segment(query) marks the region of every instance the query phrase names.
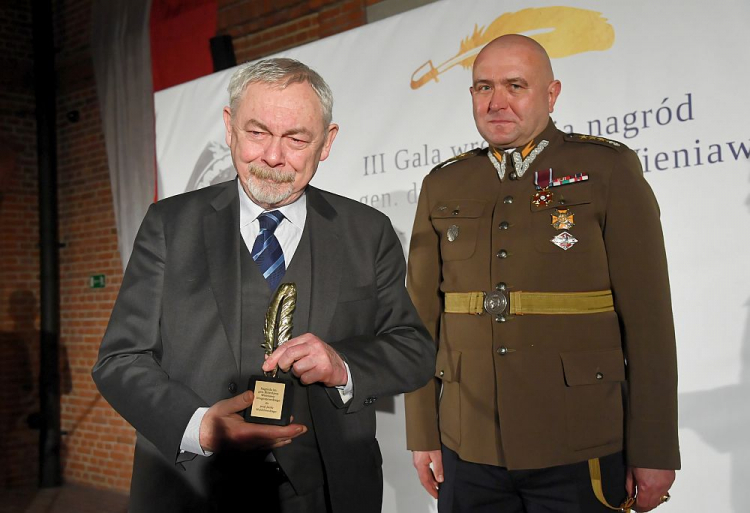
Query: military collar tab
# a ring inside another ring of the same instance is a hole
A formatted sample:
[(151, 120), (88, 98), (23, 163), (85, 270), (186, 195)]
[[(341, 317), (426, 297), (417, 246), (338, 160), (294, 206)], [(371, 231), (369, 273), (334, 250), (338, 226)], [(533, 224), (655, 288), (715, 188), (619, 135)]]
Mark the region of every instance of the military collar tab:
[[(488, 157), (498, 173), (499, 180), (503, 181), (505, 176), (508, 158), (512, 158), (514, 170), (510, 175), (510, 179), (521, 179), (538, 155), (546, 148), (549, 143), (545, 138), (537, 144), (532, 146), (533, 142), (528, 144), (521, 152), (516, 151), (512, 152), (512, 157), (509, 157), (508, 154), (495, 149), (488, 152)], [(525, 157), (522, 157), (522, 153), (526, 153), (526, 150), (533, 147)]]

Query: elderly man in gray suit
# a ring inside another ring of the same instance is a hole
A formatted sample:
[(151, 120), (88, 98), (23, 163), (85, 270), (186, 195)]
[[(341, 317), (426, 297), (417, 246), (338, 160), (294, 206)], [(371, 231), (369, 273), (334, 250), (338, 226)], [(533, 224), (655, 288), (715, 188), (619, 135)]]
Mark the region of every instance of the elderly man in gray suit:
[[(332, 123), (332, 93), (323, 79), (306, 65), (290, 59), (271, 59), (238, 68), (229, 82), (230, 105), (224, 109), (225, 133), (239, 179), (160, 201), (151, 206), (143, 222), (92, 375), (103, 396), (137, 431), (131, 492), (131, 512), (192, 511), (379, 512), (382, 504), (382, 461), (375, 435), (375, 402), (378, 397), (414, 390), (425, 384), (434, 371), (434, 348), (404, 288), (405, 267), (401, 245), (387, 217), (369, 207), (308, 185), (320, 161), (326, 159), (339, 127)], [(294, 382), (293, 423), (283, 426), (246, 423), (241, 414), (254, 400), (253, 392), (245, 391), (249, 377), (278, 366)], [(264, 360), (263, 325), (269, 301), (281, 281), (296, 283), (298, 293), (292, 338)]]

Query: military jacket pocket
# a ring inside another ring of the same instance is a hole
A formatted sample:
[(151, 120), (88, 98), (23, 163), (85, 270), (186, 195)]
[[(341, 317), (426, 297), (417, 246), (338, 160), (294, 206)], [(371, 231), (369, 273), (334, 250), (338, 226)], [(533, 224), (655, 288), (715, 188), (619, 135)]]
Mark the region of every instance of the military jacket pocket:
[(468, 259), (475, 253), (480, 220), (484, 214), (487, 206), (486, 202), (477, 200), (445, 200), (440, 202), (432, 209), (431, 216), (433, 227), (440, 237), (441, 258), (445, 261)]
[(594, 385), (599, 383), (616, 381), (620, 382), (625, 380), (624, 358), (621, 348), (606, 350), (592, 350), (561, 353), (566, 384), (569, 386)]
[(439, 350), (437, 355), (435, 376), (442, 380), (442, 387), (440, 396), (439, 415), (440, 430), (443, 441), (456, 446), (460, 443), (461, 435), (461, 390), (460, 386), (461, 352), (448, 350)]
[(565, 407), (569, 445), (575, 450), (581, 450), (621, 442), (623, 438), (623, 407), (622, 384), (625, 380), (624, 356), (620, 348), (604, 350), (592, 350), (560, 353), (564, 373)]
[(448, 382), (460, 382), (460, 372), (461, 352), (459, 351), (445, 350), (439, 350), (436, 358), (435, 377)]
[(573, 206), (587, 204), (591, 202), (591, 194), (590, 183), (586, 181), (550, 188), (553, 195), (552, 201), (546, 205), (535, 205), (532, 201), (530, 204), (532, 213), (547, 211), (559, 208), (564, 209)]

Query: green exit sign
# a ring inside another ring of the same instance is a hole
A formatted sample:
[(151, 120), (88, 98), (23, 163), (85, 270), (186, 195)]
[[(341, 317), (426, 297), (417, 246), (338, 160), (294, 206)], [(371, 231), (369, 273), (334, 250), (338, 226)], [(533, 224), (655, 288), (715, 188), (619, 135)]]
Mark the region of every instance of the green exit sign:
[(106, 279), (104, 274), (91, 275), (89, 281), (89, 288), (104, 288), (106, 284)]

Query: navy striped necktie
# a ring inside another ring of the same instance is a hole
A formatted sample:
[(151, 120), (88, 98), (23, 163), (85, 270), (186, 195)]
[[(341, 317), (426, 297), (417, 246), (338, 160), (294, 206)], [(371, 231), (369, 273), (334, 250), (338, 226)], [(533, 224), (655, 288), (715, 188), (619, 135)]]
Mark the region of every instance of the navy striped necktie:
[(259, 267), (261, 272), (268, 283), (271, 290), (275, 290), (285, 273), (285, 265), (283, 251), (277, 238), (275, 237), (274, 232), (284, 218), (284, 215), (280, 212), (275, 210), (268, 212), (263, 212), (258, 218), (260, 226), (260, 231), (254, 243), (251, 253), (253, 259)]

